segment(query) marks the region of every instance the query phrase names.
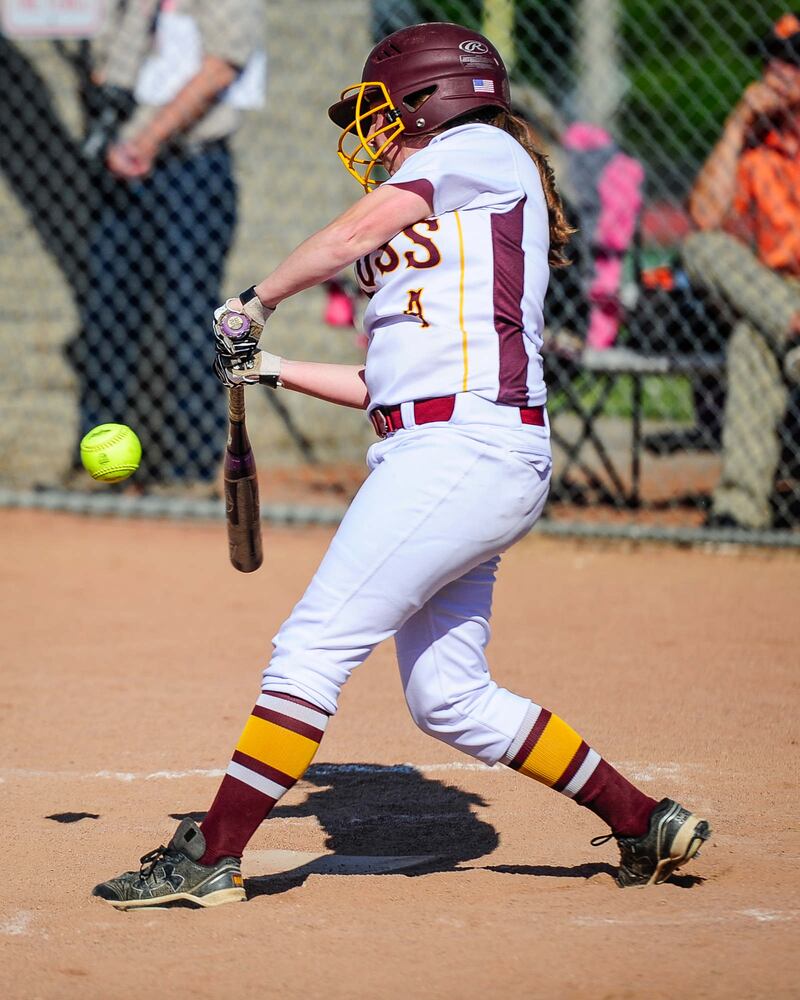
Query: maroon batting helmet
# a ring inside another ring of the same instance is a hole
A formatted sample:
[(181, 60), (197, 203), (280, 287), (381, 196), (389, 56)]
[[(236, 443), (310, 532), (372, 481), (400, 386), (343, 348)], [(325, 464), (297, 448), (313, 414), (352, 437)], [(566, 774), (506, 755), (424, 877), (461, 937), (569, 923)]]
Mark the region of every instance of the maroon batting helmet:
[[(384, 114), (386, 125), (377, 133), (383, 141), (381, 151), (402, 132), (414, 137), (430, 133), (453, 120), (480, 108), (510, 109), (510, 89), (507, 71), (497, 50), (483, 35), (454, 23), (435, 22), (415, 25), (395, 32), (378, 43), (369, 54), (362, 73), (361, 82), (345, 89), (340, 100), (329, 108), (329, 118), (343, 130), (338, 151), (348, 170), (368, 188), (368, 178), (355, 169), (355, 165), (373, 164), (376, 154), (376, 132), (371, 134), (371, 145), (367, 138), (369, 118), (378, 111)], [(355, 150), (348, 154), (343, 152), (342, 142), (349, 134), (360, 140)]]
[[(479, 33), (453, 23), (435, 22), (415, 25), (395, 32), (384, 39), (373, 48), (364, 66), (360, 87), (383, 83), (408, 135), (418, 135), (432, 131), (476, 108), (487, 107), (510, 110), (510, 90), (507, 72), (501, 57), (489, 40)], [(329, 109), (329, 117), (342, 128), (353, 124), (357, 95), (349, 87), (342, 95), (342, 99)], [(430, 89), (431, 94), (418, 109), (409, 105), (406, 100)]]

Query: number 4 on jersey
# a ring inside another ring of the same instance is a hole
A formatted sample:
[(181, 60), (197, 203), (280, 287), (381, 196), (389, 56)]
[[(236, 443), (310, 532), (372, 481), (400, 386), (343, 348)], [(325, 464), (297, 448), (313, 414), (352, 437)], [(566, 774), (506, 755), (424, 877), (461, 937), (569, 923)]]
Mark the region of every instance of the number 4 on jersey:
[(415, 316), (419, 318), (421, 327), (426, 328), (430, 326), (424, 316), (421, 296), (424, 289), (421, 288), (416, 290), (410, 289), (408, 292), (408, 302), (407, 307), (404, 311), (404, 315)]

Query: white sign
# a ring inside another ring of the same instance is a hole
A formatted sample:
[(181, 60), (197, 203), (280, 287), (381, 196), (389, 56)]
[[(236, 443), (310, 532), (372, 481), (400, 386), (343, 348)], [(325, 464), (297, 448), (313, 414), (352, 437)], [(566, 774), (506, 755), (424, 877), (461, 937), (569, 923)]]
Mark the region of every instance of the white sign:
[(105, 0), (2, 0), (2, 29), (9, 37), (32, 38), (89, 38), (97, 34), (103, 24), (106, 6)]

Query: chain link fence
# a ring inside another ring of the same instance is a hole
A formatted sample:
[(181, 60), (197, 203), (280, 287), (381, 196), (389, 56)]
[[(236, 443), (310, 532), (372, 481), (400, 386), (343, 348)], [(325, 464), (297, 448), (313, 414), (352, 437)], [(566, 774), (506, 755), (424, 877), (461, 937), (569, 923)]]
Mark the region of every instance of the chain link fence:
[[(800, 396), (794, 338), (800, 335), (800, 22), (768, 0), (691, 0), (679, 5), (654, 0), (160, 0), (4, 0), (0, 55), (2, 146), (0, 153), (0, 344), (0, 502), (126, 514), (219, 514), (220, 459), (225, 440), (225, 395), (209, 371), (209, 316), (215, 304), (265, 274), (302, 239), (350, 204), (359, 192), (338, 161), (326, 107), (358, 74), (372, 42), (392, 30), (423, 20), (453, 20), (485, 32), (501, 50), (512, 75), (514, 108), (528, 119), (548, 153), (574, 225), (573, 267), (554, 273), (548, 298), (545, 354), (555, 458), (553, 489), (547, 517), (552, 530), (697, 538), (730, 537), (793, 546), (800, 509)], [(259, 463), (266, 511), (286, 519), (334, 521), (365, 475), (363, 453), (374, 437), (365, 416), (294, 394), (248, 389), (248, 423)], [(348, 274), (284, 303), (268, 326), (269, 349), (286, 357), (354, 363), (364, 359), (356, 288)], [(102, 422), (128, 423), (143, 441), (143, 463), (132, 480), (97, 486), (80, 466), (78, 444), (85, 431)]]

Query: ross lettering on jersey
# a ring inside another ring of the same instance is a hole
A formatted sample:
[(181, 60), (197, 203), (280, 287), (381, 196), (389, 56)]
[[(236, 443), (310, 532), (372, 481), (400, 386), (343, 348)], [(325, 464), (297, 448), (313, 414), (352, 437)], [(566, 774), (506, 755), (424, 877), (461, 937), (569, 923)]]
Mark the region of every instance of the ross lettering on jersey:
[(431, 219), (424, 222), (416, 224), (403, 230), (403, 234), (413, 243), (427, 251), (427, 257), (418, 257), (414, 250), (404, 252), (407, 268), (424, 269), (432, 268), (441, 263), (442, 259), (441, 253), (433, 240), (417, 231), (417, 226), (426, 226), (429, 232), (438, 232), (440, 223), (435, 219)]
[(355, 271), (357, 280), (362, 291), (366, 293), (374, 292), (375, 288), (375, 274), (369, 256), (365, 256), (358, 259), (355, 265)]
[(425, 318), (421, 298), (424, 288), (414, 290), (411, 288), (408, 292), (408, 303), (407, 307), (404, 311), (404, 315), (417, 317), (420, 321), (420, 325), (424, 328), (428, 328), (430, 324)]
[[(425, 254), (412, 250), (403, 253), (406, 269), (430, 269), (442, 263), (442, 255), (436, 243), (428, 236), (418, 230), (424, 226), (429, 233), (436, 232), (441, 228), (438, 219), (430, 219), (405, 229), (401, 232)], [(397, 269), (401, 262), (397, 249), (389, 242), (370, 254), (359, 258), (355, 265), (356, 278), (362, 291), (371, 295), (376, 289), (376, 270), (382, 275), (390, 274)]]
[(399, 257), (397, 253), (390, 243), (386, 243), (380, 248), (375, 263), (376, 268), (382, 274), (386, 274), (395, 270), (399, 264)]

